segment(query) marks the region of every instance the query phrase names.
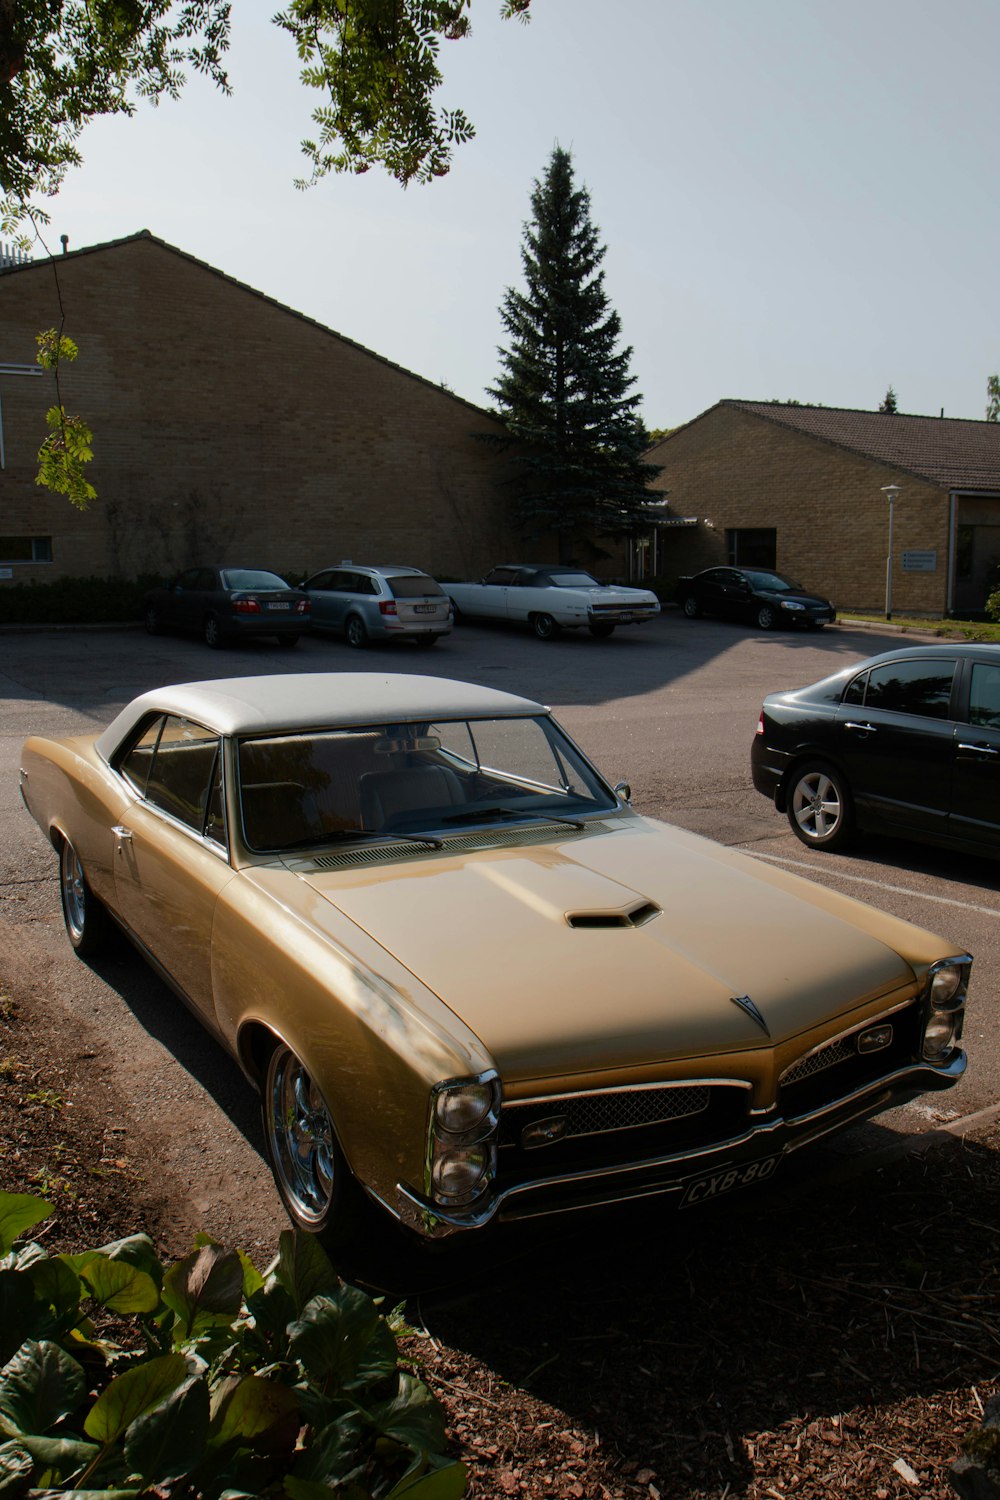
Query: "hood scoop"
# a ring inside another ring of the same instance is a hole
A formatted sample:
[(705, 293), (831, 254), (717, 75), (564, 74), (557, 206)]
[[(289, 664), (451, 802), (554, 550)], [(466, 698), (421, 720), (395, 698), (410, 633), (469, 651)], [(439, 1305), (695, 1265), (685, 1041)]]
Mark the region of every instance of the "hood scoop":
[(597, 911), (568, 913), (565, 918), (570, 928), (631, 928), (643, 926), (661, 913), (661, 908), (653, 902), (643, 901), (627, 910)]

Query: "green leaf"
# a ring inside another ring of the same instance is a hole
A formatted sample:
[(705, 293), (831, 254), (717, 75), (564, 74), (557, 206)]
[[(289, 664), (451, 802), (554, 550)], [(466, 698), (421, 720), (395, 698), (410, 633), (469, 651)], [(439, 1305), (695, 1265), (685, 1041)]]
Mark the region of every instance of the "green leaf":
[(26, 1270), (37, 1299), (51, 1308), (58, 1322), (65, 1327), (78, 1321), (81, 1292), (81, 1282), (74, 1270), (60, 1257), (42, 1259), (32, 1263)]
[(344, 1387), (365, 1383), (375, 1369), (390, 1374), (396, 1367), (395, 1341), (370, 1298), (358, 1288), (341, 1285), (335, 1296), (317, 1296), (306, 1306), (300, 1319), (288, 1328), (291, 1352), (303, 1365), (312, 1379), (328, 1388), (334, 1382)]
[(0, 1412), (20, 1433), (43, 1435), (59, 1421), (74, 1411), (86, 1394), (87, 1382), (82, 1366), (56, 1344), (45, 1341), (38, 1343), (26, 1341), (7, 1364), (0, 1376)]
[(203, 1246), (170, 1269), (164, 1277), (162, 1294), (163, 1302), (177, 1315), (179, 1326), (175, 1331), (175, 1338), (189, 1336), (199, 1329), (233, 1322), (239, 1314), (242, 1303), (243, 1269), (238, 1255), (213, 1244)]
[(16, 1497), (27, 1495), (31, 1487), (31, 1479), (34, 1468), (34, 1463), (31, 1457), (19, 1442), (5, 1442), (0, 1445), (0, 1497), (4, 1500), (12, 1500)]
[(88, 1435), (105, 1445), (117, 1441), (137, 1418), (152, 1410), (189, 1377), (187, 1361), (182, 1354), (171, 1354), (156, 1358), (116, 1378), (103, 1392), (88, 1415), (84, 1427)]
[(112, 1260), (102, 1255), (91, 1260), (82, 1270), (81, 1277), (94, 1298), (111, 1311), (126, 1314), (152, 1312), (159, 1306), (160, 1294), (156, 1284), (146, 1272), (139, 1270), (127, 1262)]
[(47, 1304), (36, 1298), (30, 1275), (24, 1272), (8, 1270), (0, 1272), (0, 1366), (5, 1365), (27, 1339), (42, 1339), (55, 1332), (54, 1320)]
[(468, 1476), (467, 1466), (460, 1462), (445, 1460), (440, 1466), (416, 1473), (409, 1471), (389, 1493), (385, 1500), (458, 1500), (465, 1492)]
[(362, 1413), (354, 1409), (343, 1409), (337, 1418), (315, 1432), (309, 1446), (297, 1457), (294, 1467), (294, 1479), (309, 1483), (337, 1486), (358, 1467), (362, 1446), (370, 1428)]
[(50, 1489), (53, 1480), (60, 1481), (85, 1468), (100, 1452), (99, 1445), (72, 1439), (24, 1434), (16, 1440), (31, 1455)]
[(206, 1452), (210, 1418), (208, 1385), (202, 1377), (192, 1377), (171, 1393), (167, 1400), (135, 1420), (126, 1432), (125, 1453), (132, 1473), (142, 1475), (147, 1485), (186, 1476), (201, 1462)]
[(291, 1297), (296, 1314), (300, 1313), (315, 1296), (326, 1294), (335, 1295), (343, 1284), (336, 1270), (316, 1237), (285, 1229), (279, 1237), (279, 1253), (273, 1268), (275, 1277)]
[(10, 1253), (16, 1239), (28, 1229), (47, 1217), (53, 1210), (53, 1205), (32, 1195), (0, 1192), (0, 1257)]
[(383, 1434), (417, 1452), (431, 1453), (442, 1449), (446, 1441), (442, 1409), (428, 1388), (408, 1372), (400, 1371), (398, 1391), (393, 1398), (371, 1409), (370, 1417)]
[(299, 1432), (298, 1397), (293, 1390), (274, 1379), (265, 1379), (250, 1374), (229, 1390), (225, 1399), (214, 1416), (211, 1438), (212, 1446), (219, 1446), (235, 1439), (254, 1445), (262, 1435), (280, 1427), (282, 1432), (275, 1434), (277, 1446), (292, 1448)]
[(153, 1242), (147, 1234), (135, 1234), (97, 1248), (99, 1253), (115, 1261), (122, 1261), (146, 1273), (158, 1288), (162, 1284), (164, 1272), (163, 1265), (157, 1256)]

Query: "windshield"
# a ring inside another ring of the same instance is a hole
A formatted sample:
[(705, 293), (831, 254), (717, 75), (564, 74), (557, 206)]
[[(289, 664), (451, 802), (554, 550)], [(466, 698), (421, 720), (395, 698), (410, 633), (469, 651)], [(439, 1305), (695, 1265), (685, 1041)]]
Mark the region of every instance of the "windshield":
[(268, 571), (244, 569), (225, 569), (220, 576), (223, 588), (231, 590), (245, 590), (249, 589), (266, 590), (287, 590), (289, 586), (280, 576)]
[(238, 745), (239, 794), (244, 842), (252, 851), (271, 852), (374, 837), (454, 834), (489, 823), (531, 823), (554, 819), (575, 820), (619, 809), (618, 799), (591, 765), (547, 716), (380, 725), (244, 739)]
[(748, 571), (745, 575), (753, 588), (776, 592), (802, 591), (802, 586), (796, 582), (778, 573), (767, 571)]
[(426, 575), (392, 575), (385, 578), (392, 595), (398, 599), (425, 597), (443, 597), (443, 591), (435, 580)]

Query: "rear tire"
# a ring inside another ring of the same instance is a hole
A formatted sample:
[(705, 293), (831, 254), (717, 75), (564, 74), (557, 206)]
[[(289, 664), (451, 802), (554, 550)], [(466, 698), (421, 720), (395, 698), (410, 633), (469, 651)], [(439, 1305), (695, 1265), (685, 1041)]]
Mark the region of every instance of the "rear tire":
[(356, 615), (351, 615), (346, 622), (346, 635), (347, 643), (352, 647), (358, 649), (364, 648), (368, 643), (368, 633), (363, 621)]
[(803, 763), (794, 773), (790, 781), (787, 802), (787, 817), (793, 832), (808, 848), (834, 850), (844, 847), (850, 840), (855, 824), (853, 801), (848, 784), (841, 774), (828, 764), (818, 761)]
[(615, 628), (614, 624), (599, 622), (589, 624), (589, 630), (592, 636), (599, 639), (608, 639), (613, 633)]
[(437, 644), (438, 638), (435, 634), (428, 636), (418, 636), (414, 638), (414, 643), (418, 649), (429, 649)]
[(157, 612), (154, 607), (150, 606), (145, 610), (144, 620), (146, 632), (152, 636), (160, 634), (162, 629)]
[(203, 625), (203, 638), (206, 645), (213, 649), (219, 649), (224, 643), (224, 636), (221, 623), (215, 614), (209, 614), (205, 619)]
[(276, 638), (279, 646), (285, 649), (290, 649), (294, 647), (298, 644), (300, 637), (297, 635), (281, 635)]
[(71, 945), (81, 958), (93, 957), (108, 947), (113, 931), (112, 922), (105, 909), (93, 894), (86, 879), (82, 864), (74, 847), (68, 839), (64, 839), (59, 850), (60, 864), (60, 894), (65, 927)]

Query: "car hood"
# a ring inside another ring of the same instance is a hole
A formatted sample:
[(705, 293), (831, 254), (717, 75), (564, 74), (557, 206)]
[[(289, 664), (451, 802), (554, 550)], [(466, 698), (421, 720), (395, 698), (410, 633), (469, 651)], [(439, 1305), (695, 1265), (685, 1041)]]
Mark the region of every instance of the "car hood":
[[(362, 928), (474, 1030), (508, 1080), (663, 1065), (677, 1059), (775, 1045), (914, 981), (912, 967), (875, 932), (877, 914), (695, 836), (635, 819), (614, 831), (577, 835), (558, 842), (414, 858), (352, 870), (258, 871), (258, 878), (286, 882), (282, 897), (313, 924), (337, 934), (337, 911)], [(736, 1002), (747, 995), (761, 1016), (758, 1021)], [(844, 910), (865, 913), (858, 925), (844, 917)]]
[(790, 601), (799, 603), (805, 606), (832, 608), (832, 603), (828, 600), (805, 591), (785, 590), (776, 590), (761, 588), (754, 590), (756, 597), (769, 599), (779, 604), (783, 601)]

